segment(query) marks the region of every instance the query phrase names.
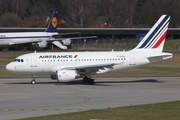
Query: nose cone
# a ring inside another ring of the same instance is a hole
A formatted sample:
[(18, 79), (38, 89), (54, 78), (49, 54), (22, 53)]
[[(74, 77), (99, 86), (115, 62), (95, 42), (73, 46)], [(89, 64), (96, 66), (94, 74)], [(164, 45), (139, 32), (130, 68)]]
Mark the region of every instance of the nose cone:
[(15, 68), (12, 64), (13, 63), (10, 63), (6, 65), (6, 70), (13, 72)]

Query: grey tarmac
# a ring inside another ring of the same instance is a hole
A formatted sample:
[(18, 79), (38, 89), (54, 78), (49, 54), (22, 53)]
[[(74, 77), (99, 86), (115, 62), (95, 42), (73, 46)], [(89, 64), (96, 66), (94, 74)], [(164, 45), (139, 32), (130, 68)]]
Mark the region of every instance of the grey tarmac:
[(83, 111), (93, 109), (101, 109), (118, 107), (125, 106), (129, 106), (145, 104), (173, 101), (180, 100), (180, 77), (126, 77), (112, 78), (109, 77), (105, 78), (95, 78), (95, 85), (90, 85), (84, 84), (82, 80), (78, 80), (73, 82), (65, 83), (59, 83), (48, 78), (37, 78), (36, 81), (37, 82), (34, 86), (30, 84), (31, 78), (8, 78), (0, 79), (0, 119), (5, 120), (33, 117), (40, 116), (56, 114), (61, 114), (65, 113)]

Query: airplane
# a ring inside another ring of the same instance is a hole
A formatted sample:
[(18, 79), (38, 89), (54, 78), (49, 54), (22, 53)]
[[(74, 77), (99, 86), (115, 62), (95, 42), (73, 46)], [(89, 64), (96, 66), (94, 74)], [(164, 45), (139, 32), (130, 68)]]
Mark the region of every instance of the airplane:
[(33, 79), (30, 84), (36, 84), (35, 77), (36, 74), (51, 74), (51, 78), (56, 80), (59, 82), (68, 82), (76, 80), (78, 78), (83, 78), (84, 83), (89, 84), (94, 84), (94, 79), (91, 78), (91, 75), (97, 74), (101, 74), (109, 72), (126, 70), (143, 66), (155, 63), (172, 58), (173, 54), (171, 53), (163, 52), (164, 43), (165, 41), (168, 27), (170, 18), (170, 15), (162, 15), (159, 19), (140, 42), (136, 47), (131, 50), (125, 51), (106, 51), (84, 52), (36, 52), (22, 55), (18, 57), (12, 62), (6, 65), (6, 69), (11, 72), (18, 73), (31, 74), (33, 75)]
[[(66, 38), (60, 38), (61, 36), (71, 34), (78, 34), (78, 32), (70, 33), (64, 33), (58, 34), (57, 29), (58, 19), (58, 15), (59, 11), (58, 8), (55, 8), (53, 12), (53, 14), (50, 21), (48, 26), (45, 32), (24, 32), (0, 33), (0, 47), (2, 51), (3, 47), (7, 47), (14, 48), (14, 46), (16, 46), (24, 44), (32, 44), (29, 46), (35, 45), (36, 47), (45, 48), (47, 47), (49, 42), (62, 49), (67, 49), (67, 46), (71, 45), (72, 41), (70, 40), (77, 39), (83, 39), (94, 38), (98, 38), (95, 36), (80, 37)], [(20, 48), (19, 46), (18, 48)], [(11, 50), (10, 48), (9, 50)], [(14, 50), (13, 48), (12, 50)]]

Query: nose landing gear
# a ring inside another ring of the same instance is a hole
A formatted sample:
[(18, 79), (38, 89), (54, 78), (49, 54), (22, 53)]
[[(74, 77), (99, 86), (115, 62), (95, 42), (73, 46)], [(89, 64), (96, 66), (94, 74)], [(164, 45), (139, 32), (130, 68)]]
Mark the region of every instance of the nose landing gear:
[(35, 77), (36, 79), (36, 75), (32, 75), (33, 79), (31, 82), (32, 85), (35, 85), (36, 84)]
[(31, 82), (32, 85), (35, 85), (36, 83), (35, 79), (34, 78)]

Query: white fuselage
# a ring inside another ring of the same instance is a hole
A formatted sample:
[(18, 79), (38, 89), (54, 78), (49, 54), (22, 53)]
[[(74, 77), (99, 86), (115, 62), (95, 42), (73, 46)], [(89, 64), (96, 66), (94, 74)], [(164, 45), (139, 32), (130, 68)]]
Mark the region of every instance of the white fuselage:
[[(6, 69), (12, 72), (23, 73), (38, 74), (45, 73), (47, 74), (52, 73), (56, 73), (57, 70), (70, 69), (74, 69), (82, 67), (91, 67), (95, 68), (99, 70), (92, 74), (99, 74), (109, 72), (109, 71), (122, 70), (134, 68), (149, 64), (154, 63), (161, 61), (165, 59), (172, 58), (172, 54), (168, 53), (147, 53), (146, 51), (142, 52), (126, 51), (128, 52), (123, 51), (125, 52), (61, 52), (41, 53), (33, 53), (22, 55), (16, 58), (15, 62), (13, 62), (9, 63), (6, 67)], [(102, 65), (107, 64), (112, 64), (112, 67), (108, 67), (104, 66), (104, 69), (98, 68), (95, 67)], [(160, 57), (153, 57), (149, 59), (148, 56), (153, 55), (160, 55)], [(162, 56), (168, 56), (167, 58)], [(16, 61), (18, 60), (19, 62)], [(94, 69), (89, 69), (92, 70)]]
[(54, 32), (50, 33), (52, 32), (17, 32), (13, 33), (0, 33), (0, 46), (6, 46), (25, 43), (30, 43), (37, 42), (45, 40), (46, 41), (53, 39), (51, 36), (53, 35), (57, 35), (59, 33)]

